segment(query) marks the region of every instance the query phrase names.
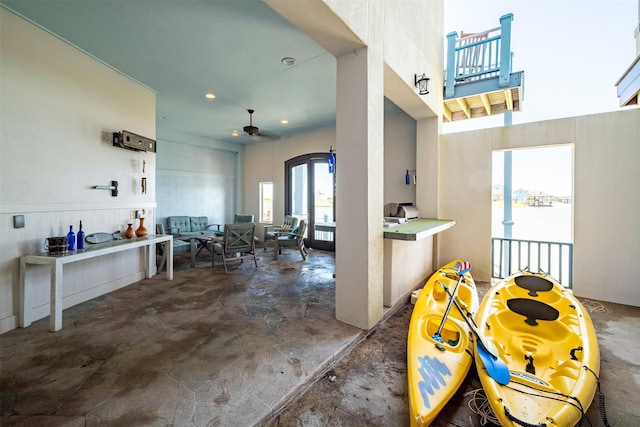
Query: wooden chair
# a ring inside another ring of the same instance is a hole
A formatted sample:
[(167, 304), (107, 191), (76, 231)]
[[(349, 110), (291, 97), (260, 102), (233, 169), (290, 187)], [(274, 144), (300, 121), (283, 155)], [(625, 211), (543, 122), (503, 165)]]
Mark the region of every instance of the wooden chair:
[(236, 260), (253, 259), (257, 269), (257, 261), (255, 253), (255, 242), (254, 238), (255, 232), (255, 224), (251, 223), (239, 223), (237, 224), (226, 224), (224, 228), (224, 234), (221, 241), (213, 241), (212, 262), (212, 268), (215, 267), (215, 259), (216, 255), (221, 255), (226, 274), (228, 272), (227, 265), (227, 261)]
[[(164, 250), (164, 246), (161, 244), (156, 244), (156, 259), (160, 258), (158, 264), (157, 272), (160, 273), (163, 269), (166, 263), (166, 254)], [(190, 244), (187, 242), (179, 240), (173, 240), (173, 251), (174, 255), (190, 251)], [(156, 235), (162, 235), (169, 234), (165, 232), (165, 228), (163, 224), (158, 223), (156, 226)]]
[(235, 214), (233, 223), (235, 224), (242, 223), (254, 223), (254, 215), (252, 214)]
[(298, 249), (304, 261), (306, 258), (307, 252), (304, 243), (304, 237), (307, 225), (306, 221), (304, 219), (300, 219), (297, 227), (288, 232), (275, 232), (276, 238), (274, 239), (275, 247), (274, 245), (275, 258), (277, 261), (279, 252), (284, 248), (293, 248)]
[(263, 248), (265, 252), (269, 241), (275, 247), (275, 243), (276, 232), (289, 232), (295, 228), (298, 224), (298, 219), (295, 217), (290, 215), (286, 215), (281, 226), (272, 226), (274, 225), (264, 227), (264, 241)]

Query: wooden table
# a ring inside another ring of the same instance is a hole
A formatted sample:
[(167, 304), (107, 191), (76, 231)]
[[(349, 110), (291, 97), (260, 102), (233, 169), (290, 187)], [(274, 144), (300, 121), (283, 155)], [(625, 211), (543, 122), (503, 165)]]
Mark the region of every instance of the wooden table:
[(52, 255), (45, 253), (28, 255), (20, 257), (20, 274), (19, 293), (20, 313), (19, 318), (20, 326), (24, 328), (29, 326), (32, 322), (31, 313), (33, 294), (32, 286), (27, 286), (25, 282), (26, 267), (30, 264), (48, 265), (50, 269), (50, 284), (51, 290), (50, 313), (50, 328), (52, 332), (62, 329), (62, 303), (63, 265), (97, 257), (137, 248), (145, 248), (145, 278), (151, 278), (155, 269), (155, 248), (157, 243), (163, 243), (165, 247), (167, 270), (167, 280), (173, 280), (173, 235), (149, 235), (141, 238), (116, 240), (104, 243), (86, 245), (85, 248), (58, 255)]
[[(199, 235), (191, 235), (175, 236), (174, 239), (185, 241), (188, 241), (190, 244), (191, 268), (195, 268), (195, 258), (197, 254), (201, 251), (203, 247), (207, 248), (209, 250), (207, 246), (208, 243), (214, 241), (218, 236), (214, 235), (203, 234)], [(200, 248), (196, 244), (197, 241), (201, 243)]]

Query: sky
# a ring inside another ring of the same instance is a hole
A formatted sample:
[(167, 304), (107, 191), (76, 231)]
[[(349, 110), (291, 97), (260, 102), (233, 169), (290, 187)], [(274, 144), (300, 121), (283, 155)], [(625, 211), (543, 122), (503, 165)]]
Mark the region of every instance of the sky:
[[(524, 71), (524, 99), (519, 112), (513, 112), (512, 124), (515, 124), (620, 110), (615, 84), (637, 55), (634, 32), (638, 24), (638, 0), (444, 0), (444, 33), (455, 32), (475, 33), (498, 27), (500, 16), (513, 13), (511, 48), (513, 55), (513, 71)], [(572, 146), (564, 146), (555, 148), (513, 150), (513, 191), (521, 188), (558, 195), (570, 195), (572, 187)], [(464, 120), (443, 124), (444, 133), (501, 126), (504, 122), (502, 114), (492, 117)], [(493, 184), (503, 184), (503, 156), (497, 152), (494, 156), (493, 173)], [(546, 165), (544, 174), (540, 170), (540, 164)]]
[[(444, 0), (444, 33), (459, 32), (474, 33), (498, 27), (501, 15), (513, 13), (511, 48), (513, 55), (513, 71), (524, 71), (524, 98), (521, 111), (513, 113), (513, 124), (613, 111), (620, 109), (615, 84), (625, 70), (630, 66), (636, 55), (634, 32), (638, 24), (638, 0)], [(444, 133), (498, 126), (503, 125), (503, 115), (493, 117), (459, 121), (445, 124), (443, 129)]]

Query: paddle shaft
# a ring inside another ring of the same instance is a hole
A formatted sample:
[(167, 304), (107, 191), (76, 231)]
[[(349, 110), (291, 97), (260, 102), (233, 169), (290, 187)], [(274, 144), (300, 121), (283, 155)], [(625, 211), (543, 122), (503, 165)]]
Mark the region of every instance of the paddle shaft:
[[(444, 314), (438, 329), (434, 335), (434, 339), (436, 337), (440, 337), (443, 328), (447, 317), (448, 317), (449, 312), (454, 301), (454, 297), (461, 282), (463, 278), (463, 274), (459, 271), (459, 277), (453, 292), (453, 296), (450, 294), (450, 300), (447, 306)], [(450, 293), (446, 287), (444, 288), (447, 289), (447, 293)], [(457, 306), (457, 301), (456, 304)]]
[(451, 294), (448, 288), (442, 283), (438, 281), (438, 282), (444, 289), (451, 299), (450, 303), (453, 302), (460, 313), (470, 328), (475, 334), (477, 336), (481, 343), (490, 354), (497, 358), (499, 357), (499, 355), (496, 347), (488, 342), (484, 336), (479, 330), (473, 319), (469, 319), (469, 313), (461, 308), (457, 301), (454, 299), (455, 295), (455, 290), (453, 295)]
[(504, 385), (510, 383), (510, 372), (504, 361), (499, 357), (497, 348), (481, 334), (472, 318), (469, 319), (468, 311), (462, 309), (449, 290), (443, 283), (437, 281), (444, 289), (456, 306), (458, 310), (478, 339), (477, 351), (489, 375), (498, 383)]

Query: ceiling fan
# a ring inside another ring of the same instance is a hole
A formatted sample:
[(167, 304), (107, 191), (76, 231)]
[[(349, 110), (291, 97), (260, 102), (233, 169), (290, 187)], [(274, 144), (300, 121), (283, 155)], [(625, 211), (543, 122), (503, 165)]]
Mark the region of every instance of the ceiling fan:
[(251, 109), (247, 109), (250, 117), (250, 123), (248, 126), (244, 126), (243, 130), (246, 134), (250, 136), (252, 141), (264, 141), (271, 140), (271, 141), (280, 139), (280, 136), (272, 132), (262, 131), (257, 127), (252, 125), (252, 116), (255, 110)]

